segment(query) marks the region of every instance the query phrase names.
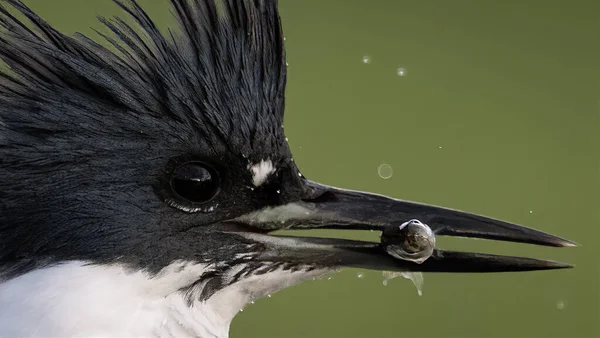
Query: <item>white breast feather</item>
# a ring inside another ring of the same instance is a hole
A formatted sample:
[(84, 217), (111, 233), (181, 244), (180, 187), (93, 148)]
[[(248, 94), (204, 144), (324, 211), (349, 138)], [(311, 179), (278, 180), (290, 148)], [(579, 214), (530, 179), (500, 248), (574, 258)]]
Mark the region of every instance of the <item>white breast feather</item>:
[[(153, 277), (141, 271), (131, 272), (118, 265), (88, 265), (83, 262), (69, 262), (64, 264), (33, 271), (0, 284), (0, 337), (176, 337), (227, 338), (230, 324), (234, 316), (249, 302), (305, 280), (329, 272), (324, 270), (290, 272), (281, 270), (276, 270), (267, 274), (250, 276), (218, 291), (206, 301), (197, 301), (190, 307), (180, 289), (191, 284), (212, 267), (206, 265), (186, 262), (175, 262)], [(233, 270), (228, 273), (233, 276), (237, 270)]]

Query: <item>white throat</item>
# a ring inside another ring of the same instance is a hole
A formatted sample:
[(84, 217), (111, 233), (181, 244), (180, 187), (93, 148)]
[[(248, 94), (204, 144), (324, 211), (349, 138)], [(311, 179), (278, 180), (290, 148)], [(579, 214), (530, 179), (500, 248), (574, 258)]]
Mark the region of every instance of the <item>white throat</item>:
[[(33, 271), (0, 284), (0, 337), (198, 337), (204, 338), (217, 337), (228, 337), (230, 323), (236, 314), (250, 301), (293, 285), (303, 280), (327, 273), (327, 270), (299, 271), (276, 270), (262, 275), (251, 275), (218, 291), (205, 302), (193, 297), (191, 306), (186, 295), (180, 289), (190, 285), (212, 268), (208, 265), (183, 262), (175, 262), (153, 277), (142, 271), (131, 272), (119, 265), (88, 265), (83, 262), (69, 262), (64, 264)], [(242, 270), (243, 265), (227, 272), (232, 276)], [(205, 286), (199, 285), (199, 291)]]

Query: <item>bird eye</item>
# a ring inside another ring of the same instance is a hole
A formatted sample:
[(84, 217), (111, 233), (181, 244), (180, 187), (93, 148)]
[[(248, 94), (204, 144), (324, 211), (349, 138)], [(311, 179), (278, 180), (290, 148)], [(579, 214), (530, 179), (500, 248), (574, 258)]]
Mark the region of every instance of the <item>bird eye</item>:
[(186, 200), (196, 203), (203, 203), (209, 201), (218, 193), (220, 181), (217, 172), (212, 168), (204, 163), (198, 162), (188, 162), (176, 168), (171, 175), (171, 186), (174, 192)]

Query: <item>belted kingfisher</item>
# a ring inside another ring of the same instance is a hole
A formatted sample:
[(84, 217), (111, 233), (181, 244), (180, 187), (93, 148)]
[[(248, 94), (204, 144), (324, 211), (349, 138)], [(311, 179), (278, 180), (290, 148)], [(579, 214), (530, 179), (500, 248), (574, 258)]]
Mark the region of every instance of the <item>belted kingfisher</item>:
[[(570, 241), (514, 224), (464, 212), (319, 184), (304, 177), (294, 162), (283, 129), (286, 65), (283, 34), (276, 0), (169, 0), (179, 25), (179, 30), (160, 31), (136, 0), (114, 0), (133, 21), (99, 18), (113, 34), (104, 35), (106, 44), (100, 44), (82, 35), (64, 36), (18, 0), (0, 1), (0, 57), (9, 67), (0, 76), (0, 337), (165, 336), (227, 337), (230, 323), (237, 312), (252, 300), (341, 267), (350, 267), (390, 271), (495, 272), (567, 268), (571, 265), (536, 259), (450, 251), (435, 248), (434, 236), (463, 236), (560, 247), (576, 245)], [(278, 229), (374, 230), (383, 232), (381, 243), (327, 238), (301, 237), (271, 234)]]

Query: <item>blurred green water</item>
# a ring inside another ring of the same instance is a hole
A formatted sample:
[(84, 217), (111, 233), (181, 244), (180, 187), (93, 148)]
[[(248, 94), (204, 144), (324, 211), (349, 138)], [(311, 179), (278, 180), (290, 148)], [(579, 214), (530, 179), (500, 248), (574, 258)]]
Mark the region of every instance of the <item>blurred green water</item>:
[[(440, 240), (443, 247), (550, 258), (576, 264), (576, 270), (488, 275), (426, 275), (424, 294), (421, 298), (408, 280), (396, 279), (383, 287), (381, 273), (368, 271), (359, 279), (355, 270), (345, 270), (329, 280), (308, 282), (252, 304), (234, 320), (231, 337), (528, 337), (600, 337), (600, 169), (600, 1), (489, 1), (437, 1), (279, 0), (287, 40), (289, 75), (285, 128), (297, 162), (308, 177), (332, 185), (365, 190), (469, 211), (509, 220), (566, 237), (582, 244), (579, 248), (556, 249), (469, 240)], [(115, 15), (116, 7), (107, 0), (28, 0), (28, 4), (63, 31), (91, 33), (90, 27), (100, 28), (94, 15)], [(165, 0), (139, 0), (160, 23), (170, 22)], [(388, 181), (377, 177), (377, 167), (384, 162), (392, 166), (394, 173)], [(345, 237), (375, 239), (375, 234), (350, 234)], [(404, 68), (404, 76), (397, 76), (397, 68)]]

